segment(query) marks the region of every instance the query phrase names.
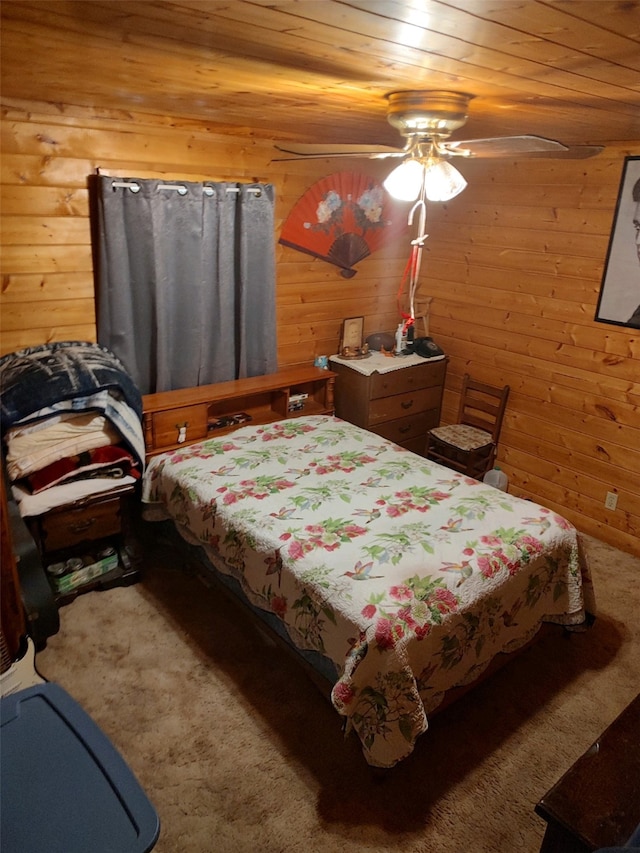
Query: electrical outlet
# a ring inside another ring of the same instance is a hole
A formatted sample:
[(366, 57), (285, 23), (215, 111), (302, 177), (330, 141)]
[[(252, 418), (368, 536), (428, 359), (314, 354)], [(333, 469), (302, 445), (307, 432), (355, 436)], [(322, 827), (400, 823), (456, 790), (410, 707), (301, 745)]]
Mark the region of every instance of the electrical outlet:
[(618, 495), (613, 492), (607, 492), (605, 500), (605, 507), (610, 510), (615, 510), (617, 506)]

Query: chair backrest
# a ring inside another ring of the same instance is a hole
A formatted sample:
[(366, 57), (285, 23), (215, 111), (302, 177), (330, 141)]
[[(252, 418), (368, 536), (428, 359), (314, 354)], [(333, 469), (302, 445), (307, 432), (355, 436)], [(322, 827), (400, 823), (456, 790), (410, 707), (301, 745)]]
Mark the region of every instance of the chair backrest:
[(497, 443), (501, 428), (510, 388), (507, 384), (501, 388), (485, 384), (472, 379), (468, 374), (464, 374), (458, 417), (458, 423), (469, 425), (485, 430), (491, 434), (493, 442)]

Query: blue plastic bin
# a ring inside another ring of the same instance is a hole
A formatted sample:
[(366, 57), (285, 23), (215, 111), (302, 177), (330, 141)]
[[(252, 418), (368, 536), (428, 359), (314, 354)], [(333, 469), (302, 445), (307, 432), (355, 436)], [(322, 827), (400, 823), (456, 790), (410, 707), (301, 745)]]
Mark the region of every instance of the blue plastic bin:
[(1, 841), (3, 853), (33, 853), (40, 850), (49, 853), (146, 853), (154, 847), (158, 838), (160, 825), (158, 815), (130, 769), (116, 749), (87, 713), (57, 684), (45, 683), (3, 697), (0, 701), (0, 797)]

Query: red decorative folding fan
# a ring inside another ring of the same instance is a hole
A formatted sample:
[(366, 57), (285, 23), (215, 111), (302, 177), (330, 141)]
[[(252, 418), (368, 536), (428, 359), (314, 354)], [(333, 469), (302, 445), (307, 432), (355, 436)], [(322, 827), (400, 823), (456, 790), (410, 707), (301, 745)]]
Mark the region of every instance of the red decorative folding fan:
[(341, 268), (341, 275), (350, 279), (358, 272), (352, 267), (388, 241), (401, 235), (406, 230), (406, 212), (392, 203), (379, 183), (371, 177), (361, 173), (341, 172), (323, 178), (309, 188), (292, 209), (282, 229), (279, 243), (325, 260)]

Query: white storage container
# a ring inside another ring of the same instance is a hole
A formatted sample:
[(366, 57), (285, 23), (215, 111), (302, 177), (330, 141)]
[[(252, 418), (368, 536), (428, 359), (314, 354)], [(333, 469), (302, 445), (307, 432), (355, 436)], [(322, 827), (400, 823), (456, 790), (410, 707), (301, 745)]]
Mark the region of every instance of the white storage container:
[(486, 483), (506, 492), (508, 485), (508, 476), (497, 466), (496, 466), (485, 474), (483, 480)]

